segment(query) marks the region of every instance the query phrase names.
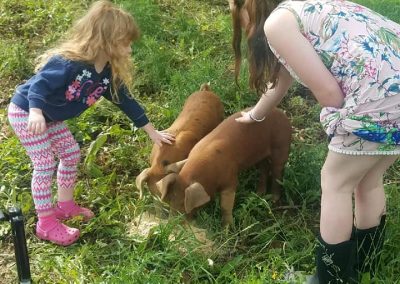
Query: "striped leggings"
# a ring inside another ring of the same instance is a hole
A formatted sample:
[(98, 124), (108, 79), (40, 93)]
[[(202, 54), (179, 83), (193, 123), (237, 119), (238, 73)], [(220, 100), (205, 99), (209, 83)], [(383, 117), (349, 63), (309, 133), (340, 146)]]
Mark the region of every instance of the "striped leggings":
[(41, 134), (37, 135), (32, 134), (27, 131), (28, 113), (12, 103), (11, 103), (8, 109), (8, 118), (11, 125), (30, 158), (33, 166), (33, 171), (31, 185), (32, 195), (37, 213), (40, 215), (53, 210), (51, 186), (52, 186), (52, 178), (56, 169), (55, 155), (59, 160), (57, 171), (57, 184), (59, 193), (65, 190), (73, 192), (77, 174), (77, 168), (80, 158), (80, 151), (79, 146), (73, 137), (66, 125), (62, 122), (53, 122), (47, 123), (45, 132)]

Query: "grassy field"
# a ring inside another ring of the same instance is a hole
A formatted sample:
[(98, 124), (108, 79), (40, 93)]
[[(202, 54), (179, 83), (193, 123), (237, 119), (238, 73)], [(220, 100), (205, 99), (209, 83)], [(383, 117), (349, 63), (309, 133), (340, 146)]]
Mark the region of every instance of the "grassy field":
[[(83, 156), (76, 193), (78, 202), (93, 209), (97, 216), (86, 225), (77, 218), (68, 223), (81, 229), (81, 237), (78, 243), (66, 248), (60, 247), (38, 240), (34, 235), (36, 218), (30, 191), (31, 164), (24, 151), (7, 123), (6, 108), (16, 85), (32, 74), (34, 57), (55, 42), (89, 1), (33, 0), (0, 1), (0, 86), (3, 91), (0, 96), (0, 202), (2, 210), (13, 204), (20, 204), (26, 217), (26, 229), (33, 283), (273, 283), (301, 283), (305, 275), (314, 273), (314, 237), (318, 230), (320, 189), (319, 172), (326, 153), (326, 138), (319, 124), (319, 108), (306, 89), (296, 85), (281, 105), (293, 122), (294, 132), (290, 157), (283, 182), (284, 192), (282, 206), (272, 206), (268, 197), (262, 198), (254, 193), (258, 175), (253, 168), (241, 174), (234, 212), (234, 226), (228, 231), (222, 230), (220, 224), (220, 207), (217, 199), (199, 212), (194, 230), (181, 226), (182, 217), (160, 220), (147, 214), (154, 212), (155, 204), (149, 193), (141, 201), (134, 182), (136, 176), (148, 165), (151, 142), (143, 131), (133, 128), (126, 116), (104, 100), (76, 119), (67, 122), (81, 146)], [(234, 84), (233, 67), (233, 54), (230, 43), (232, 31), (227, 0), (120, 0), (119, 3), (134, 15), (142, 31), (141, 40), (132, 48), (136, 69), (133, 95), (144, 105), (151, 120), (160, 129), (167, 128), (178, 114), (186, 97), (207, 81), (223, 101), (226, 116), (255, 103), (258, 97), (247, 88), (247, 62), (244, 58), (238, 87)], [(388, 203), (387, 236), (380, 269), (376, 283), (400, 283), (400, 227), (399, 194), (400, 166), (399, 161), (388, 173), (385, 180)], [(17, 275), (9, 223), (0, 223), (0, 283), (16, 283)], [(358, 0), (396, 21), (400, 22), (400, 2), (396, 0)]]

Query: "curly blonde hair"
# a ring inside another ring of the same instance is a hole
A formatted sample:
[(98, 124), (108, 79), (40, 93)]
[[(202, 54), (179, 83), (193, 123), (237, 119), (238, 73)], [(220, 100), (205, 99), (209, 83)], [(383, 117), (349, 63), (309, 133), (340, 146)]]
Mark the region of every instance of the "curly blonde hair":
[(122, 47), (137, 40), (140, 35), (140, 31), (132, 15), (122, 9), (111, 2), (106, 0), (101, 0), (93, 3), (85, 15), (76, 21), (67, 32), (64, 39), (60, 42), (58, 46), (48, 50), (37, 58), (36, 72), (54, 55), (58, 54), (69, 60), (88, 62), (93, 64), (100, 52), (104, 52), (110, 59), (112, 75), (113, 98), (116, 100), (116, 93), (122, 83), (129, 87), (132, 81), (132, 60), (130, 56), (126, 56), (123, 52)]

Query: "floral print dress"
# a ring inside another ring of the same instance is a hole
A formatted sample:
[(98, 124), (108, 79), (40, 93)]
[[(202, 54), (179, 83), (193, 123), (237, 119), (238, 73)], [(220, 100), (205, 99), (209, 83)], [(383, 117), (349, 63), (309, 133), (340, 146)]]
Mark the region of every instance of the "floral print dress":
[[(276, 9), (284, 8), (293, 12), (297, 19), (302, 33), (311, 43), (326, 66), (337, 80), (345, 96), (345, 101), (342, 108), (324, 107), (321, 112), (320, 117), (323, 128), (330, 138), (329, 149), (339, 153), (355, 155), (400, 155), (400, 25), (367, 8), (349, 1), (335, 0), (320, 1), (314, 0), (306, 1), (284, 1)], [(272, 47), (270, 48), (295, 79), (301, 82), (296, 74), (279, 54)]]

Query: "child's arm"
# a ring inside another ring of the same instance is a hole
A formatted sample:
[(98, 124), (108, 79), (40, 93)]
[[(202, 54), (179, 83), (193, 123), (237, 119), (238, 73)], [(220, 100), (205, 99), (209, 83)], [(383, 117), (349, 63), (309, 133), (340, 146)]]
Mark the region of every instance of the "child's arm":
[[(136, 127), (141, 128), (146, 132), (154, 143), (160, 146), (164, 143), (171, 144), (174, 140), (174, 136), (170, 134), (163, 131), (157, 131), (151, 123), (147, 117), (144, 110), (140, 104), (134, 99), (128, 95), (128, 90), (124, 85), (120, 87), (118, 94), (119, 98), (119, 103), (112, 102), (117, 106), (129, 117)], [(104, 94), (105, 98), (112, 101), (110, 93)]]
[(28, 128), (27, 130), (33, 134), (38, 135), (43, 133), (46, 129), (46, 122), (42, 110), (46, 102), (46, 97), (52, 95), (54, 91), (65, 86), (68, 75), (69, 75), (70, 69), (69, 63), (59, 56), (53, 56), (38, 72), (35, 77), (29, 90), (28, 95), (29, 107)]

